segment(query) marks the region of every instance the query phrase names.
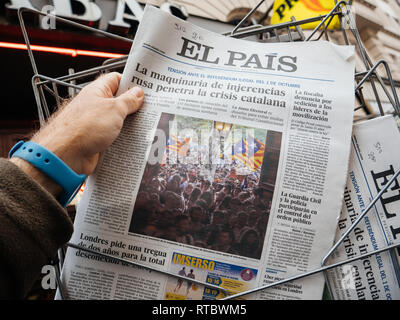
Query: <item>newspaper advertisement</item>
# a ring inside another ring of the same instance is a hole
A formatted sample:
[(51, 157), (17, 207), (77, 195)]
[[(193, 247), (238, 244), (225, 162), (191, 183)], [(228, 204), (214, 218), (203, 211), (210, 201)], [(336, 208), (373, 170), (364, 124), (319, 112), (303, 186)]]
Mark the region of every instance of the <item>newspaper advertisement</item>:
[[(354, 47), (338, 46), (327, 42), (266, 44), (230, 38), (201, 29), (151, 6), (147, 6), (124, 70), (118, 93), (124, 92), (133, 86), (141, 86), (145, 91), (145, 104), (137, 113), (127, 118), (120, 136), (103, 155), (95, 172), (88, 180), (75, 220), (75, 229), (71, 242), (91, 250), (132, 261), (179, 276), (175, 278), (147, 268), (128, 266), (121, 262), (83, 250), (68, 249), (62, 273), (66, 293), (69, 299), (218, 299), (226, 297), (222, 287), (232, 294), (242, 292), (316, 268), (333, 243), (346, 180), (354, 105)], [(249, 295), (245, 299), (321, 299), (324, 283), (323, 275), (317, 275), (285, 285)], [(211, 288), (198, 285), (197, 280), (215, 286)]]
[[(391, 116), (386, 116), (354, 125), (353, 131), (348, 179), (344, 194), (342, 213), (339, 220), (336, 237), (337, 241), (360, 215), (373, 199), (384, 187), (399, 169), (400, 149), (400, 136), (396, 120)], [(400, 276), (398, 264), (400, 252), (396, 249), (391, 251), (387, 251), (362, 259), (332, 270), (327, 273), (332, 293), (335, 299), (351, 300), (400, 300)], [(356, 257), (398, 242), (400, 230), (400, 218), (398, 212), (400, 198), (399, 193), (400, 186), (397, 178), (388, 189), (335, 251), (328, 263), (343, 261)]]

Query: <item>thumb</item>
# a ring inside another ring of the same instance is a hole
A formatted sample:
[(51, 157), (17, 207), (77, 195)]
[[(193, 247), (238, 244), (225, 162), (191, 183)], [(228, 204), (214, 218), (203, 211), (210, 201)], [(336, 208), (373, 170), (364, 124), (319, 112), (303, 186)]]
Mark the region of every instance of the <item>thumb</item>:
[(144, 92), (142, 88), (138, 87), (133, 87), (127, 91), (116, 98), (115, 99), (118, 109), (119, 107), (124, 114), (126, 116), (130, 114), (134, 113), (142, 106), (144, 99)]

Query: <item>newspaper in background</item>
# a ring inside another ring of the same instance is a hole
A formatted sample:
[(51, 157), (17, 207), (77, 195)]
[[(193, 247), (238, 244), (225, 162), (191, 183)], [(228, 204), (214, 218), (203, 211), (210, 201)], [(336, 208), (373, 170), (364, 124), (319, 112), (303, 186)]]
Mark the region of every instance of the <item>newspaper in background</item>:
[[(387, 116), (354, 125), (348, 179), (344, 194), (344, 200), (335, 240), (338, 240), (354, 222), (366, 207), (388, 182), (399, 168), (400, 150), (400, 135), (396, 122), (392, 116)], [(397, 249), (390, 252), (383, 252), (334, 269), (328, 272), (328, 277), (334, 299), (351, 300), (398, 300), (400, 296), (400, 276), (398, 266), (399, 254)], [(398, 213), (399, 189), (399, 181), (396, 180), (350, 234), (346, 237), (341, 245), (334, 252), (328, 263), (333, 263), (356, 257), (372, 251), (381, 249), (398, 241), (400, 230), (400, 218)]]
[[(166, 276), (148, 269), (129, 267), (118, 261), (81, 250), (69, 249), (63, 269), (62, 278), (69, 299), (217, 299), (225, 296), (221, 290), (200, 286), (192, 281), (197, 280), (225, 288), (232, 294), (250, 289), (316, 268), (332, 244), (342, 201), (347, 171), (354, 103), (354, 48), (338, 46), (325, 42), (264, 44), (229, 38), (199, 28), (152, 7), (147, 6), (121, 80), (119, 94), (138, 84), (145, 90), (145, 103), (141, 110), (126, 120), (121, 134), (103, 156), (94, 174), (89, 179), (76, 216), (74, 233), (71, 242), (96, 251), (139, 262), (154, 268), (186, 277), (187, 281)], [(324, 281), (320, 274), (305, 279), (246, 297), (254, 299), (321, 299)]]

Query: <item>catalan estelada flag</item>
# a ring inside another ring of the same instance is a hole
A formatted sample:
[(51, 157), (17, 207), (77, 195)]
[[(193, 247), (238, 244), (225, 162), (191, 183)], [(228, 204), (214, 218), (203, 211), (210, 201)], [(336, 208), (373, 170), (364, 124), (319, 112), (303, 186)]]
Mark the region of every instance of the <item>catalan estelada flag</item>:
[(254, 171), (258, 169), (261, 165), (263, 161), (264, 154), (265, 148), (265, 144), (260, 141), (252, 136), (248, 136), (245, 142), (246, 151), (248, 164), (252, 167)]
[(190, 138), (185, 138), (183, 141), (179, 140), (176, 136), (172, 135), (170, 135), (168, 140), (167, 143), (166, 148), (167, 152), (173, 151), (179, 154), (179, 155), (186, 156), (189, 148)]
[(246, 151), (245, 142), (243, 138), (242, 138), (235, 143), (234, 142), (232, 153), (232, 158), (233, 160), (237, 160), (246, 165), (246, 160), (247, 156), (246, 155)]
[(172, 135), (170, 135), (167, 142), (166, 148), (167, 152), (172, 151), (174, 151), (178, 153), (180, 148), (182, 144), (176, 136)]
[(256, 171), (261, 165), (263, 161), (264, 154), (265, 148), (265, 144), (249, 135), (247, 139), (243, 139), (243, 138), (234, 145), (233, 153), (232, 155), (233, 159), (238, 160), (251, 170)]
[[(271, 20), (272, 25), (291, 21), (291, 17), (294, 16), (296, 20), (301, 20), (314, 17), (328, 14), (335, 6), (335, 0), (275, 0), (273, 8), (273, 14)], [(336, 15), (330, 23), (328, 29), (334, 29), (340, 27), (340, 22), (338, 17)], [(316, 28), (321, 21), (317, 21), (319, 22), (309, 23), (300, 26), (304, 29), (312, 29)]]

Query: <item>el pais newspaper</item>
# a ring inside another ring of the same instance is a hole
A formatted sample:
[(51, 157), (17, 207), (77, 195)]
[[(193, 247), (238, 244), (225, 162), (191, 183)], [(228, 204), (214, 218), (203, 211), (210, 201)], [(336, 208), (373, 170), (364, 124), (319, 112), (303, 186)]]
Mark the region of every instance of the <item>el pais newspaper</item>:
[[(398, 126), (393, 116), (386, 116), (354, 125), (351, 143), (350, 163), (341, 216), (339, 218), (335, 243), (339, 240), (348, 228), (360, 217), (371, 202), (386, 185), (399, 169), (400, 149), (400, 135)], [(334, 269), (328, 272), (327, 277), (331, 292), (335, 299), (346, 300), (396, 300), (400, 299), (399, 249), (397, 248), (392, 250), (366, 257)], [(376, 203), (363, 217), (351, 233), (346, 237), (327, 262), (329, 264), (354, 258), (386, 247), (398, 243), (400, 235), (400, 218), (397, 212), (399, 207), (400, 195), (399, 191), (400, 186), (397, 178), (382, 195)]]
[[(338, 46), (327, 42), (266, 44), (229, 38), (202, 29), (147, 5), (124, 70), (118, 94), (134, 86), (141, 86), (145, 92), (145, 101), (141, 110), (126, 119), (121, 134), (102, 157), (94, 174), (89, 178), (77, 211), (74, 233), (70, 242), (88, 248), (93, 252), (68, 248), (62, 274), (65, 295), (69, 299), (219, 299), (227, 296), (222, 287), (231, 295), (311, 270), (319, 266), (322, 258), (332, 245), (341, 208), (347, 173), (354, 104), (354, 47)], [(315, 275), (288, 284), (247, 295), (245, 299), (321, 299), (324, 283), (323, 275)], [(108, 254), (168, 272), (178, 278), (141, 267), (133, 267), (116, 260), (96, 254), (92, 251)], [(193, 280), (215, 285), (211, 288), (196, 284)]]

